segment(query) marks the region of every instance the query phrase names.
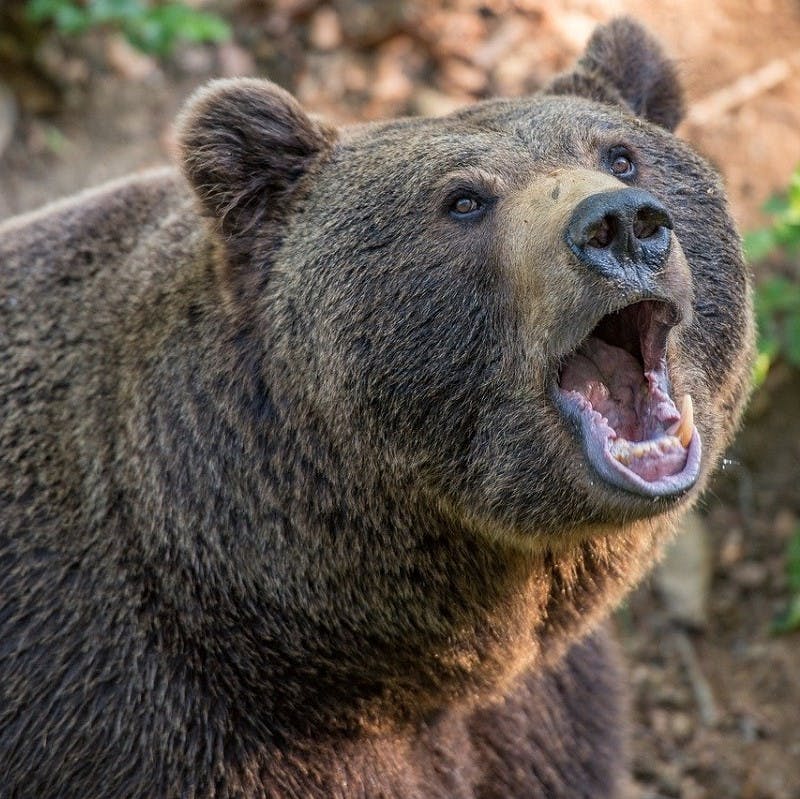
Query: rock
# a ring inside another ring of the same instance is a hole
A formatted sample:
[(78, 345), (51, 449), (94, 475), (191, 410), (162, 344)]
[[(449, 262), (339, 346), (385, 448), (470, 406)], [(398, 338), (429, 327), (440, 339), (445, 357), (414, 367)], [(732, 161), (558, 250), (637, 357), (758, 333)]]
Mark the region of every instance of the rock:
[(458, 110), (470, 102), (469, 97), (455, 97), (451, 94), (447, 94), (434, 89), (422, 88), (415, 91), (412, 109), (414, 113), (423, 116), (442, 116)]
[(342, 32), (339, 17), (335, 10), (325, 5), (316, 11), (310, 21), (308, 37), (311, 44), (315, 49), (322, 51), (329, 51), (334, 50), (342, 44)]
[(349, 41), (361, 47), (373, 46), (389, 38), (404, 27), (406, 9), (404, 3), (400, 3), (395, 0), (335, 0), (331, 3), (338, 15), (344, 37)]
[(481, 69), (489, 71), (496, 67), (499, 62), (511, 54), (528, 39), (532, 39), (534, 28), (529, 21), (519, 16), (512, 15), (505, 18), (492, 34), (480, 42), (478, 46), (469, 56), (473, 64)]
[(675, 712), (671, 714), (669, 725), (672, 737), (680, 743), (684, 743), (690, 739), (694, 733), (695, 727), (694, 722), (690, 714), (683, 712)]
[(684, 799), (707, 799), (708, 794), (704, 787), (699, 784), (693, 777), (684, 776), (681, 781), (681, 787), (680, 796)]
[(109, 64), (114, 71), (126, 80), (139, 81), (150, 77), (158, 71), (158, 66), (155, 59), (137, 50), (121, 35), (114, 35), (108, 38), (106, 49), (106, 57)]
[(799, 523), (798, 518), (793, 511), (787, 508), (781, 508), (775, 516), (773, 529), (776, 535), (782, 540), (788, 540), (798, 528)]
[(753, 590), (759, 588), (764, 585), (768, 577), (768, 569), (764, 564), (754, 561), (746, 561), (737, 565), (733, 570), (731, 576), (735, 583), (742, 588), (746, 590)]
[(465, 93), (469, 95), (478, 95), (486, 89), (487, 81), (485, 72), (458, 58), (448, 58), (442, 63), (441, 72), (441, 84), (446, 93), (451, 94)]
[(708, 530), (702, 517), (696, 513), (690, 513), (684, 519), (681, 531), (669, 547), (663, 560), (656, 572), (655, 581), (671, 619), (692, 629), (704, 629), (707, 623), (707, 607), (712, 571), (712, 565)]
[(392, 38), (383, 44), (377, 51), (373, 77), (370, 89), (372, 97), (372, 105), (367, 113), (374, 117), (382, 117), (390, 115), (396, 109), (404, 108), (412, 96), (415, 86), (415, 78), (421, 66), (423, 59), (411, 37), (400, 35)]
[(743, 530), (739, 527), (733, 527), (726, 533), (719, 551), (719, 565), (725, 569), (729, 569), (736, 564), (742, 559), (744, 551), (743, 546)]
[(257, 70), (254, 57), (246, 50), (240, 46), (232, 42), (227, 42), (219, 45), (217, 52), (217, 57), (220, 76), (227, 77), (248, 76), (256, 74)]
[(441, 9), (426, 16), (422, 22), (422, 34), (429, 42), (432, 51), (437, 58), (442, 59), (453, 57), (470, 60), (486, 37), (487, 30), (486, 21), (477, 15), (465, 10), (453, 11)]
[(551, 23), (561, 36), (568, 47), (577, 52), (583, 48), (599, 21), (595, 16), (577, 11), (571, 12), (562, 11), (551, 16)]
[(16, 124), (18, 114), (16, 101), (14, 95), (8, 87), (0, 82), (0, 158), (2, 156), (12, 139)]

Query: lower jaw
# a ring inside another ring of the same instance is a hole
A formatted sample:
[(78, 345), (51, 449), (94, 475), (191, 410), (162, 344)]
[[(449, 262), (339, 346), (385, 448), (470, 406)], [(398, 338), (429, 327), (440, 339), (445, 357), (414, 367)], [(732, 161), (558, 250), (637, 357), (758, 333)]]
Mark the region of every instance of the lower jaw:
[(688, 446), (685, 464), (679, 472), (652, 480), (645, 479), (616, 459), (609, 451), (610, 440), (598, 441), (587, 428), (590, 422), (581, 418), (582, 433), (585, 454), (595, 473), (605, 482), (615, 487), (636, 495), (647, 498), (679, 497), (689, 491), (699, 479), (702, 454), (702, 444), (698, 433), (695, 428)]

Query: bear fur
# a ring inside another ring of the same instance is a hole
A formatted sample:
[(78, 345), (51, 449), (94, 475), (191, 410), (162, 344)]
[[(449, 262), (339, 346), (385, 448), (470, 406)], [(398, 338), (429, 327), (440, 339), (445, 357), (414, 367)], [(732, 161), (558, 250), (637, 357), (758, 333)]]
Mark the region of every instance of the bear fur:
[[(712, 168), (671, 132), (683, 114), (677, 73), (651, 37), (624, 18), (596, 30), (578, 66), (532, 98), (488, 101), (437, 119), (404, 119), (337, 130), (305, 113), (287, 93), (264, 80), (220, 81), (196, 93), (177, 122), (181, 174), (166, 169), (118, 181), (0, 225), (0, 793), (3, 797), (384, 798), (450, 799), (615, 797), (625, 788), (624, 683), (602, 619), (652, 562), (660, 545), (698, 495), (735, 431), (747, 393), (753, 339), (749, 281), (720, 180)], [(665, 350), (674, 397), (691, 394), (702, 451), (698, 477), (688, 489), (650, 497), (607, 483), (588, 462), (577, 431), (553, 400), (554, 374), (605, 314), (651, 296), (665, 298), (675, 310)], [(631, 184), (645, 190), (669, 211), (669, 259), (637, 281), (610, 279), (582, 267), (563, 236), (579, 200)]]

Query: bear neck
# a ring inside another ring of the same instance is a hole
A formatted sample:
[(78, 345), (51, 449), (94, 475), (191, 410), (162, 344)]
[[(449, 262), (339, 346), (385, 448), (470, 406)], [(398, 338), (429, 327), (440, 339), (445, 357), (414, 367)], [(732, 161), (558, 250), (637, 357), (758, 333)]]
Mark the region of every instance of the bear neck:
[[(327, 563), (302, 558), (308, 546), (297, 547), (270, 577), (274, 593), (262, 593), (255, 581), (245, 592), (216, 593), (216, 614), (194, 640), (204, 669), (213, 664), (209, 678), (216, 694), (226, 695), (239, 716), (248, 718), (255, 740), (268, 736), (277, 742), (320, 741), (326, 733), (362, 737), (412, 733), (443, 713), (465, 715), (511, 690), (515, 681), (527, 672), (554, 666), (621, 598), (637, 571), (651, 562), (656, 539), (648, 530), (610, 540), (587, 540), (556, 553), (526, 553), (476, 536), (472, 530), (420, 512), (414, 525), (362, 519), (334, 530), (310, 524), (291, 529), (297, 541), (324, 540), (331, 557)], [(357, 549), (364, 540), (377, 542), (375, 550)], [(228, 628), (222, 642), (217, 635), (222, 618)]]

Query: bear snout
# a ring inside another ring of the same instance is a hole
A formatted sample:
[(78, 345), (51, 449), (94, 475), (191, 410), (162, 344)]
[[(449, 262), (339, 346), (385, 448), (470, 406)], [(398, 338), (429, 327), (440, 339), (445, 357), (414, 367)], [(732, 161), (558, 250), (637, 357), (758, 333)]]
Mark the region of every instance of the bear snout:
[(648, 283), (651, 276), (663, 270), (670, 252), (672, 221), (667, 209), (649, 193), (640, 189), (626, 188), (595, 193), (579, 201), (567, 225), (566, 242), (581, 264), (618, 284), (637, 287)]

